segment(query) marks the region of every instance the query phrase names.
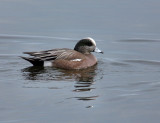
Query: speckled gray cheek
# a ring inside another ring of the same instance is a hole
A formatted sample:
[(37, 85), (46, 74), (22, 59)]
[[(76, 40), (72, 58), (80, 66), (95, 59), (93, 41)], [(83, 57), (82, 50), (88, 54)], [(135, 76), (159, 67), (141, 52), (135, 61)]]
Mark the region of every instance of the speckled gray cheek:
[(85, 54), (90, 54), (90, 52), (94, 52), (95, 48), (95, 46), (90, 46), (92, 47), (87, 46), (84, 46), (80, 47), (80, 49), (82, 51), (79, 51)]
[(86, 46), (82, 46), (80, 47), (79, 47), (78, 51), (85, 54), (88, 53), (88, 47)]
[(91, 46), (93, 47), (89, 47), (90, 51), (90, 52), (94, 52), (94, 51), (96, 47), (97, 46)]

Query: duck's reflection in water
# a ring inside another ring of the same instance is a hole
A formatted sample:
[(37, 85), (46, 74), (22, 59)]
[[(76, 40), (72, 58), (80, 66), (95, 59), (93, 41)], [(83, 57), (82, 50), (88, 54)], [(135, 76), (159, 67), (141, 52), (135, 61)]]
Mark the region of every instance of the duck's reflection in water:
[[(56, 81), (71, 81), (76, 82), (74, 86), (76, 88), (72, 91), (75, 92), (81, 92), (90, 91), (95, 88), (91, 86), (95, 83), (95, 82), (97, 79), (101, 79), (102, 78), (101, 75), (97, 75), (102, 72), (99, 71), (96, 64), (95, 66), (86, 69), (78, 70), (66, 70), (58, 69), (50, 67), (36, 67), (34, 66), (22, 69), (22, 73), (23, 77), (27, 80), (39, 80), (40, 82), (42, 81), (44, 82), (53, 80)], [(93, 95), (95, 96), (79, 97), (74, 97), (77, 98), (79, 100), (93, 100), (97, 98), (99, 96), (95, 95), (97, 96)]]

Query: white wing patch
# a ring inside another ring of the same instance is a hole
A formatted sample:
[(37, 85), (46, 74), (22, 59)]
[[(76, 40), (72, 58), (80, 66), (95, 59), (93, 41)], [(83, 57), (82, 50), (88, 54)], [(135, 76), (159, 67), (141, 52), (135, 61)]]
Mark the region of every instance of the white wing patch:
[(72, 59), (74, 60), (70, 60), (73, 61), (81, 61), (83, 59)]
[(52, 62), (48, 61), (44, 61), (44, 66), (52, 66)]

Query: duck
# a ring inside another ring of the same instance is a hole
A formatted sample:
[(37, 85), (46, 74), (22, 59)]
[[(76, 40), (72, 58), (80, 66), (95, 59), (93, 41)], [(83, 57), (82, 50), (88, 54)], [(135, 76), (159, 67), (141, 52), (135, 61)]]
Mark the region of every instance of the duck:
[(97, 64), (97, 59), (92, 53), (92, 52), (103, 53), (104, 52), (97, 48), (96, 43), (94, 39), (90, 37), (86, 37), (88, 38), (84, 38), (78, 41), (75, 46), (74, 49), (64, 48), (60, 48), (49, 50), (42, 51), (36, 52), (22, 52), (31, 56), (29, 57), (27, 57), (21, 56), (21, 58), (28, 61), (34, 66), (51, 66), (56, 68), (65, 69), (84, 69), (93, 66)]

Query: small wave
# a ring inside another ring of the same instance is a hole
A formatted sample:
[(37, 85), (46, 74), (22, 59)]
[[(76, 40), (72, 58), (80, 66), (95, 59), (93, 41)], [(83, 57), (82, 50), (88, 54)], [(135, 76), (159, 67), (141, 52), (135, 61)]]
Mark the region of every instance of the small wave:
[(123, 61), (119, 61), (116, 59), (107, 58), (103, 58), (103, 60), (104, 60), (115, 66), (130, 65), (128, 64)]
[(94, 100), (98, 97), (99, 97), (97, 94), (96, 96), (92, 96), (84, 97), (73, 97), (76, 98), (79, 100), (87, 101)]
[(143, 64), (148, 65), (160, 65), (160, 61), (148, 60), (143, 60), (138, 59), (134, 60), (124, 60), (124, 62), (135, 63)]
[[(28, 35), (16, 35), (4, 34), (0, 34), (0, 39), (54, 39), (67, 40), (74, 40), (73, 38), (58, 37), (46, 36), (42, 36)], [(78, 39), (75, 39), (75, 41), (76, 40)]]
[[(77, 41), (81, 39), (73, 38), (60, 37), (52, 36), (43, 36), (29, 35), (18, 35), (14, 34), (16, 35), (12, 34), (14, 35), (10, 34), (0, 34), (0, 39), (53, 39), (64, 40)], [(104, 42), (104, 40), (96, 39), (96, 42)], [(83, 36), (82, 38), (84, 38)]]
[(147, 43), (154, 42), (160, 42), (160, 39), (125, 39), (123, 40), (118, 40), (121, 42), (133, 42), (131, 43), (136, 42), (137, 44), (137, 42), (141, 43), (142, 42), (149, 42)]
[(0, 54), (1, 58), (2, 56), (4, 57), (7, 56), (5, 57), (12, 56), (20, 56), (22, 54)]

